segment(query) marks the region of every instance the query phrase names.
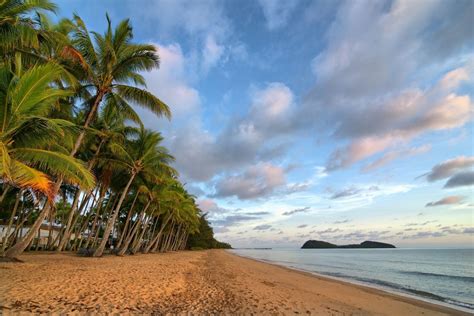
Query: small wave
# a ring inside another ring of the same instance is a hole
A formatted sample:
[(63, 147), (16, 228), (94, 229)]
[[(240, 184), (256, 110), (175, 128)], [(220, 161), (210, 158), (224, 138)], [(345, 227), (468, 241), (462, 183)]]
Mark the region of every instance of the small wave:
[(334, 272), (320, 271), (319, 274), (335, 277), (341, 278), (350, 279), (367, 284), (371, 284), (387, 288), (393, 289), (400, 292), (409, 294), (420, 297), (453, 305), (474, 310), (474, 304), (472, 304), (448, 298), (446, 298), (436, 294), (407, 287), (394, 283), (375, 279), (351, 276), (341, 273)]
[(466, 276), (450, 275), (433, 273), (416, 271), (398, 271), (401, 273), (406, 274), (419, 276), (423, 276), (439, 278), (446, 278), (470, 282), (474, 282), (474, 277)]

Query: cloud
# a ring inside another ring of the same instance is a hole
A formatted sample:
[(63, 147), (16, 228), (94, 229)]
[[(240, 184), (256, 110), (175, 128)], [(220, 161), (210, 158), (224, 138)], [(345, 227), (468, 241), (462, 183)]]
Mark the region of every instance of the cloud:
[(287, 216), (292, 215), (298, 213), (302, 213), (310, 211), (311, 208), (309, 207), (306, 207), (302, 208), (296, 209), (289, 211), (285, 211), (287, 212), (282, 213), (282, 215)]
[(458, 172), (470, 167), (474, 165), (474, 156), (461, 156), (448, 160), (434, 166), (431, 171), (423, 175), (430, 182), (431, 182), (451, 177)]
[[(459, 96), (452, 93), (462, 81), (468, 79), (467, 69), (461, 68), (447, 73), (436, 85), (426, 92), (418, 91), (405, 92), (395, 100), (390, 98), (378, 106), (374, 105), (374, 109), (367, 108), (353, 109), (351, 113), (343, 113), (348, 117), (340, 116), (339, 120), (343, 119), (334, 133), (335, 137), (352, 139), (348, 145), (336, 149), (331, 155), (327, 163), (327, 170), (334, 170), (348, 167), (359, 161), (408, 142), (420, 135), (431, 131), (451, 129), (462, 126), (471, 119), (470, 115), (472, 104), (470, 97), (466, 95)], [(401, 156), (404, 153), (394, 151), (375, 163), (375, 167)], [(365, 169), (372, 169), (374, 165), (368, 165)], [(367, 124), (361, 124), (368, 121), (375, 123)], [(410, 154), (416, 154), (417, 150), (413, 150)], [(456, 77), (453, 73), (459, 73)], [(427, 147), (420, 152), (426, 151)], [(377, 98), (375, 102), (380, 102)]]
[(212, 67), (216, 65), (223, 55), (224, 51), (224, 46), (216, 43), (215, 39), (212, 35), (208, 35), (205, 42), (202, 55), (203, 55), (202, 67), (205, 72), (208, 72)]
[(299, 228), (305, 228), (309, 226), (307, 224), (303, 224), (296, 227)]
[(467, 228), (463, 230), (463, 233), (468, 234), (474, 234), (474, 228)]
[(428, 221), (415, 223), (408, 223), (403, 226), (426, 226), (426, 225), (438, 222), (437, 220), (432, 220)]
[(198, 206), (203, 212), (208, 213), (212, 216), (214, 216), (218, 214), (224, 214), (230, 212), (231, 210), (223, 208), (218, 206), (216, 202), (210, 199), (202, 199), (197, 201)]
[[(190, 85), (188, 78), (189, 74), (185, 70), (189, 66), (189, 62), (184, 55), (179, 44), (174, 43), (167, 45), (156, 45), (160, 58), (160, 68), (144, 74), (148, 87), (154, 94), (159, 96), (163, 101), (169, 105), (174, 116), (181, 116), (198, 110), (201, 103), (201, 99), (198, 91)], [(141, 116), (146, 124), (151, 128), (156, 127), (156, 118), (146, 114)], [(154, 119), (148, 121), (146, 117), (151, 117)]]
[(401, 150), (394, 150), (386, 153), (381, 157), (377, 159), (363, 168), (363, 171), (367, 172), (381, 167), (396, 159), (401, 158), (407, 158), (416, 155), (422, 154), (427, 152), (431, 150), (431, 145), (422, 145), (424, 146), (417, 147)]
[(221, 219), (214, 220), (210, 220), (211, 223), (213, 227), (219, 227), (221, 226), (226, 227), (233, 226), (236, 224), (247, 221), (257, 220), (259, 218), (258, 217), (246, 215), (237, 214), (235, 215), (230, 215), (225, 217)]
[(279, 28), (284, 27), (287, 23), (292, 13), (298, 4), (298, 0), (286, 1), (264, 0), (258, 0), (258, 2), (262, 8), (266, 21), (266, 25), (269, 30), (275, 30)]
[(182, 0), (158, 0), (147, 3), (146, 10), (134, 3), (128, 7), (131, 13), (139, 18), (142, 24), (148, 25), (150, 36), (157, 36), (164, 41), (172, 41), (178, 38), (185, 43), (189, 57), (193, 62), (187, 67), (192, 69), (195, 76), (206, 75), (212, 67), (216, 66), (221, 61), (225, 61), (230, 58), (243, 56), (246, 51), (244, 44), (235, 41), (234, 26), (227, 14), (225, 6), (221, 1), (215, 0), (186, 1)]
[(336, 233), (341, 231), (341, 230), (337, 228), (333, 229), (335, 228), (330, 228), (323, 230), (319, 231), (315, 231), (316, 234), (322, 235), (327, 234), (331, 234)]
[(460, 204), (463, 200), (466, 197), (462, 196), (450, 196), (443, 198), (440, 200), (434, 202), (430, 202), (426, 204), (426, 207), (432, 207), (444, 205), (449, 205)]
[(380, 190), (378, 186), (371, 186), (367, 188), (359, 188), (353, 187), (344, 189), (336, 192), (329, 198), (335, 200), (357, 195), (363, 192), (369, 192), (378, 191)]
[(256, 226), (252, 229), (254, 230), (258, 230), (262, 231), (263, 230), (267, 230), (273, 227), (271, 226), (273, 225), (263, 224), (261, 225)]
[(456, 174), (449, 179), (445, 185), (444, 188), (451, 188), (463, 186), (467, 186), (474, 185), (474, 171), (464, 171), (466, 172), (461, 172), (457, 174)]
[(414, 239), (423, 238), (442, 237), (446, 235), (446, 233), (437, 231), (436, 232), (430, 231), (420, 231), (422, 232), (417, 232), (416, 234), (408, 236), (404, 236), (403, 239)]
[(241, 200), (259, 198), (269, 195), (276, 189), (284, 185), (286, 181), (284, 169), (267, 163), (263, 163), (256, 166), (251, 166), (242, 174), (221, 179), (216, 185), (216, 197), (225, 197), (236, 196)]
[(269, 212), (263, 211), (260, 211), (256, 212), (247, 212), (243, 214), (254, 216), (259, 216), (272, 214)]
[(217, 227), (213, 229), (214, 233), (226, 233), (230, 231), (228, 228), (224, 227)]
[(227, 37), (232, 31), (232, 26), (226, 14), (221, 1), (215, 0), (185, 1), (187, 0), (163, 0), (161, 1), (153, 1), (147, 4), (146, 10), (134, 3), (130, 5), (130, 9), (138, 14), (143, 19), (153, 25), (154, 29), (163, 37), (167, 37), (176, 32), (184, 32), (192, 37), (200, 36), (204, 37), (208, 34), (212, 34), (219, 37)]
[(251, 164), (255, 164), (264, 157), (267, 161), (284, 154), (288, 148), (281, 146), (280, 140), (289, 139), (292, 131), (291, 122), (287, 117), (293, 110), (293, 94), (288, 87), (280, 83), (271, 83), (260, 89), (253, 89), (250, 95), (251, 99), (249, 111), (241, 117), (234, 116), (216, 136), (203, 129), (201, 125), (193, 121), (173, 134), (170, 146), (171, 151), (177, 158), (176, 165), (184, 176), (194, 181), (205, 181), (210, 179), (222, 172), (230, 172)]
[(335, 221), (332, 223), (337, 224), (341, 224), (348, 223), (351, 221), (348, 219), (344, 219), (346, 220)]
[(456, 187), (474, 185), (474, 171), (469, 169), (474, 165), (474, 157), (470, 156), (458, 156), (460, 157), (453, 158), (436, 165), (431, 169), (431, 171), (420, 176), (421, 177), (425, 177), (427, 181), (432, 182), (443, 179), (449, 178), (443, 188), (452, 188)]
[[(334, 20), (327, 33), (327, 46), (313, 59), (312, 68), (316, 78), (316, 83), (304, 101), (298, 116), (300, 124), (314, 126), (325, 136), (334, 137), (340, 144), (327, 160), (327, 170), (331, 171), (349, 167), (358, 162), (378, 154), (387, 154), (382, 160), (366, 168), (370, 169), (402, 156), (396, 147), (405, 146), (415, 138), (430, 132), (459, 128), (472, 119), (471, 112), (472, 103), (469, 95), (457, 94), (464, 82), (472, 78), (472, 57), (470, 50), (474, 41), (469, 31), (472, 15), (465, 12), (474, 10), (474, 4), (469, 1), (458, 1), (454, 6), (440, 1), (418, 2), (414, 5), (404, 1), (394, 1), (388, 5), (382, 2), (356, 1), (346, 1), (339, 6)], [(434, 27), (435, 23), (442, 31), (439, 37)], [(434, 47), (442, 50), (435, 52)], [(436, 82), (432, 78), (441, 78)]]

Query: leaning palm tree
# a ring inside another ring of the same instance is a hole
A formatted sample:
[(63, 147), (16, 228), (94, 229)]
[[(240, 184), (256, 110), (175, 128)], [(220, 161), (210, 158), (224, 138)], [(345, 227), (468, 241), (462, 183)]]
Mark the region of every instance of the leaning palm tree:
[[(52, 177), (59, 178), (86, 188), (92, 188), (94, 184), (94, 179), (83, 163), (67, 154), (67, 149), (60, 146), (58, 141), (73, 128), (73, 124), (65, 120), (48, 118), (48, 114), (59, 100), (68, 96), (70, 91), (56, 88), (50, 84), (62, 76), (62, 68), (53, 64), (36, 66), (22, 73), (19, 59), (15, 68), (19, 72), (15, 74), (4, 66), (0, 66), (0, 173), (5, 191), (7, 185), (23, 188), (28, 188), (46, 195), (51, 202), (54, 198), (56, 190)], [(7, 250), (6, 256), (16, 256), (15, 246), (27, 247), (45, 217), (42, 211), (38, 219), (22, 242)]]
[[(82, 86), (76, 95), (84, 101), (82, 110), (79, 116), (84, 118), (81, 124), (82, 128), (69, 153), (72, 158), (76, 155), (90, 126), (96, 118), (98, 110), (104, 100), (109, 100), (120, 111), (133, 112), (132, 104), (144, 107), (150, 110), (158, 116), (165, 116), (169, 118), (171, 114), (167, 105), (151, 93), (144, 89), (145, 81), (140, 72), (149, 71), (159, 66), (159, 59), (154, 45), (132, 43), (132, 29), (128, 20), (122, 21), (113, 31), (110, 20), (107, 15), (108, 28), (104, 35), (93, 32), (94, 41), (92, 39), (90, 33), (80, 17), (74, 16), (74, 25), (71, 35), (74, 48), (74, 60), (79, 61), (68, 66), (68, 73), (76, 75)], [(28, 235), (28, 238), (16, 244), (6, 253), (10, 256), (17, 256), (23, 252), (33, 237)], [(48, 215), (53, 207), (52, 203), (48, 202), (35, 222), (33, 228), (40, 227), (41, 223)], [(61, 185), (61, 178), (58, 178), (50, 195), (56, 195)], [(30, 231), (33, 235), (37, 232)]]
[(110, 147), (114, 154), (114, 157), (103, 160), (110, 164), (114, 164), (118, 167), (124, 168), (129, 174), (129, 178), (123, 189), (116, 206), (109, 218), (104, 233), (103, 238), (99, 246), (94, 252), (94, 256), (102, 256), (104, 250), (112, 229), (115, 224), (119, 211), (132, 183), (137, 175), (141, 174), (146, 179), (153, 181), (158, 179), (157, 175), (160, 173), (174, 174), (177, 172), (168, 165), (175, 159), (168, 153), (166, 148), (159, 145), (163, 139), (159, 133), (147, 130), (142, 128), (138, 134), (134, 139), (126, 141), (124, 147), (114, 144)]

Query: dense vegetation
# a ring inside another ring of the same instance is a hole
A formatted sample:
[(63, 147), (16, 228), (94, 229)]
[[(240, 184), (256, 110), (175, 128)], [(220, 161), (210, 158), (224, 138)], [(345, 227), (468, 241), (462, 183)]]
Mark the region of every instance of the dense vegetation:
[(229, 249), (231, 248), (231, 245), (227, 243), (217, 241), (214, 237), (213, 229), (210, 227), (209, 223), (206, 218), (205, 214), (200, 217), (200, 221), (199, 225), (198, 232), (190, 236), (188, 240), (188, 246), (191, 250), (210, 249), (214, 248)]
[(107, 29), (102, 33), (89, 30), (79, 15), (53, 23), (47, 15), (55, 12), (56, 6), (47, 0), (8, 0), (0, 2), (0, 171), (1, 175), (0, 208), (0, 222), (5, 227), (0, 242), (0, 256), (14, 258), (26, 250), (80, 250), (100, 257), (106, 249), (111, 249), (119, 255), (177, 250), (193, 247), (209, 248), (227, 246), (216, 241), (206, 220), (196, 205), (195, 199), (177, 179), (177, 172), (171, 165), (174, 159), (162, 144), (163, 138), (160, 133), (145, 128), (135, 110), (137, 106), (150, 110), (158, 117), (171, 118), (171, 111), (167, 105), (147, 90), (143, 73), (158, 68), (160, 62), (158, 53), (153, 45), (134, 42), (131, 24), (127, 19), (114, 26), (107, 15)]

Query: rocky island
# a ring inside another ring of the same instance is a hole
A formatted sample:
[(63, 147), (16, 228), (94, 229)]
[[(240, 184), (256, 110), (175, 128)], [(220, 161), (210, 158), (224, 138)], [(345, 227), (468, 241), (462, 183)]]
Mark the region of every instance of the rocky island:
[(302, 249), (319, 249), (350, 248), (354, 249), (361, 248), (365, 249), (384, 248), (397, 248), (391, 244), (373, 241), (365, 241), (359, 244), (339, 245), (333, 244), (328, 242), (315, 240), (308, 240), (303, 244)]

